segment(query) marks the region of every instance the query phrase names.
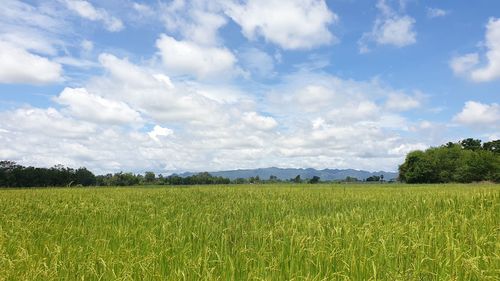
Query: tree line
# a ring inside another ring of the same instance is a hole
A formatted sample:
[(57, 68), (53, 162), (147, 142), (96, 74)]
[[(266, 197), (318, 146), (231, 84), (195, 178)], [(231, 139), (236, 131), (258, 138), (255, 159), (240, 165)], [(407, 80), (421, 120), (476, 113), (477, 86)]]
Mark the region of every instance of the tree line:
[(92, 172), (83, 167), (76, 169), (65, 167), (61, 165), (57, 165), (51, 168), (26, 167), (19, 165), (12, 161), (0, 161), (0, 187), (29, 187), (60, 186), (75, 186), (73, 185), (90, 186), (96, 184), (96, 177)]
[(95, 175), (90, 171), (83, 167), (76, 169), (65, 167), (61, 165), (57, 165), (51, 168), (27, 167), (18, 164), (12, 161), (0, 161), (0, 187), (47, 187), (52, 186), (57, 187), (80, 186), (121, 186), (144, 185), (154, 184), (163, 185), (185, 185), (208, 184), (228, 184), (232, 182), (227, 178), (213, 176), (206, 172), (196, 174), (191, 176), (183, 177), (176, 175), (165, 177), (161, 175), (156, 176), (153, 172), (146, 172), (143, 176), (142, 174), (126, 173), (121, 172), (112, 174), (100, 175)]
[(119, 173), (96, 176), (96, 185), (101, 186), (120, 186), (143, 185), (195, 185), (218, 184), (229, 184), (232, 182), (228, 178), (212, 176), (209, 172), (204, 172), (184, 177), (177, 175), (171, 175), (166, 177), (160, 174), (158, 176), (153, 172), (146, 172), (143, 176), (142, 174), (124, 173)]
[(481, 144), (481, 140), (470, 138), (454, 143), (450, 142), (438, 147), (432, 147), (424, 151), (419, 150), (411, 152), (407, 155), (403, 164), (399, 166), (399, 179), (404, 182), (411, 183), (446, 183), (453, 182), (466, 183), (484, 181), (500, 182), (500, 140), (491, 141)]
[(84, 167), (75, 169), (59, 165), (49, 168), (31, 167), (33, 166), (26, 167), (18, 164), (12, 161), (0, 161), (0, 187), (61, 187), (84, 186), (123, 186), (146, 185), (196, 185), (219, 184), (260, 184), (284, 182), (297, 183), (306, 183), (315, 184), (320, 182), (320, 178), (317, 175), (310, 179), (301, 179), (300, 175), (288, 180), (280, 180), (276, 176), (272, 176), (268, 179), (261, 179), (257, 176), (248, 178), (239, 178), (232, 180), (228, 178), (214, 176), (207, 172), (203, 172), (188, 176), (180, 176), (175, 174), (169, 176), (157, 175), (153, 172), (147, 172), (144, 174), (139, 174), (119, 172), (114, 174), (96, 175)]

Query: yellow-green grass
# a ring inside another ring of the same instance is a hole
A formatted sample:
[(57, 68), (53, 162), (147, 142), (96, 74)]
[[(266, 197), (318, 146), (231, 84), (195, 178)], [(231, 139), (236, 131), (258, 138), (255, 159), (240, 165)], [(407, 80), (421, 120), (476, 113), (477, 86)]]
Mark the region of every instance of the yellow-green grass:
[(500, 280), (500, 186), (491, 184), (473, 185), (280, 185), (102, 188), (0, 190), (0, 280), (488, 280)]

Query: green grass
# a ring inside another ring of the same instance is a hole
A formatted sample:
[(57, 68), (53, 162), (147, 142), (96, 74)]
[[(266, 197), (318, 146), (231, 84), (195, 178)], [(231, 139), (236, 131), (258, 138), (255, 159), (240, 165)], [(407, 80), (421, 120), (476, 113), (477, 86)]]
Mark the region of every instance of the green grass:
[(179, 188), (162, 187), (0, 190), (0, 280), (293, 280), (500, 280), (500, 185), (478, 185), (287, 185), (183, 187)]

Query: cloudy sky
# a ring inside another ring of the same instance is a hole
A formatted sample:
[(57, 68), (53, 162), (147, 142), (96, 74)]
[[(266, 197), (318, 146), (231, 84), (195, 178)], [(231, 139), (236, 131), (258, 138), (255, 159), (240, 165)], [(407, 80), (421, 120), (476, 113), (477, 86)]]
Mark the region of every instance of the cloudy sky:
[(500, 138), (500, 1), (475, 0), (473, 6), (469, 0), (380, 0), (376, 1), (354, 0), (213, 0), (209, 1), (119, 0), (53, 0), (27, 1), (1, 0), (0, 16), (0, 159), (9, 159), (25, 165), (46, 166), (62, 164), (74, 167), (85, 166), (97, 173), (124, 171), (142, 172), (149, 170), (160, 173), (267, 167), (349, 168), (394, 171), (409, 151), (470, 137), (491, 140)]

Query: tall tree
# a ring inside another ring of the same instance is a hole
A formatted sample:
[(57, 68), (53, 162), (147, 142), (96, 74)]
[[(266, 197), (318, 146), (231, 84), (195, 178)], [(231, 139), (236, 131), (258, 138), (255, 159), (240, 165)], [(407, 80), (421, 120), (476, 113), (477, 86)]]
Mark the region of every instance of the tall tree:
[(477, 150), (481, 149), (481, 140), (470, 138), (468, 138), (461, 141), (460, 142), (462, 148), (469, 150)]

